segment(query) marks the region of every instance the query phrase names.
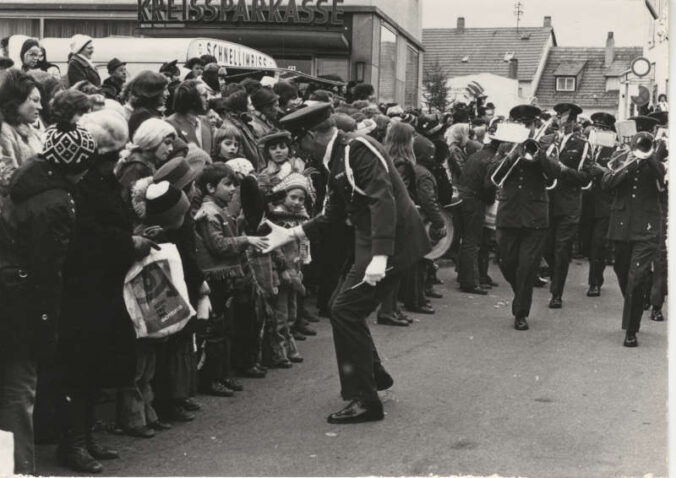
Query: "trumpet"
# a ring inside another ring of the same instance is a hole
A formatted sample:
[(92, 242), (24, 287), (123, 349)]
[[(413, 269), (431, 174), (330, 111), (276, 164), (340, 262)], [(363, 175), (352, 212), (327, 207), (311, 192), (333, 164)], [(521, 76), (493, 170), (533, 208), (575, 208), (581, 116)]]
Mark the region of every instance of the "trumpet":
[(608, 167), (612, 173), (618, 173), (624, 170), (634, 164), (638, 164), (644, 160), (652, 156), (658, 146), (658, 142), (650, 132), (640, 132), (632, 137), (630, 149), (624, 151), (609, 160)]
[[(516, 142), (510, 151), (505, 156), (490, 177), (491, 182), (498, 188), (502, 187), (514, 169), (522, 159), (526, 161), (533, 162), (536, 155), (541, 148), (538, 141), (544, 134), (554, 120), (554, 118), (550, 118), (538, 129), (532, 138), (528, 138), (522, 142)], [(519, 146), (523, 146), (523, 155), (519, 155), (512, 164), (499, 181), (497, 179), (500, 173), (509, 159), (516, 151)]]

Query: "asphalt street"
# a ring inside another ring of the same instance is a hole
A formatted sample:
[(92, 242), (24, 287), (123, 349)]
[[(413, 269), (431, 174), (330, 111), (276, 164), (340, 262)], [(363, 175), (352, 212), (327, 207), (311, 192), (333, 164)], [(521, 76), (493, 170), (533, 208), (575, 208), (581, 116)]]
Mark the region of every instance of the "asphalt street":
[[(569, 273), (562, 311), (547, 309), (548, 290), (536, 288), (529, 332), (514, 331), (510, 314), (511, 291), (493, 264), (491, 274), (501, 284), (484, 297), (468, 295), (457, 291), (452, 268), (441, 269), (443, 299), (434, 299), (435, 316), (415, 316), (415, 323), (406, 328), (375, 325), (374, 317), (368, 320), (385, 365), (395, 379), (394, 387), (382, 395), (387, 416), (383, 422), (345, 426), (327, 425), (326, 415), (342, 407), (330, 325), (327, 319), (316, 325), (319, 335), (299, 344), (306, 362), (287, 370), (273, 370), (262, 380), (243, 380), (246, 390), (233, 398), (197, 397), (204, 408), (193, 422), (181, 424), (150, 439), (138, 439), (101, 433), (101, 440), (118, 448), (123, 459), (104, 462), (106, 476), (215, 476), (486, 475), (545, 477), (667, 476), (667, 323), (652, 322), (645, 313), (637, 349), (622, 347), (621, 315), (622, 299), (611, 267), (607, 269), (602, 298), (586, 298), (587, 263), (575, 261)], [(55, 465), (54, 446), (39, 447), (39, 473), (72, 475)]]

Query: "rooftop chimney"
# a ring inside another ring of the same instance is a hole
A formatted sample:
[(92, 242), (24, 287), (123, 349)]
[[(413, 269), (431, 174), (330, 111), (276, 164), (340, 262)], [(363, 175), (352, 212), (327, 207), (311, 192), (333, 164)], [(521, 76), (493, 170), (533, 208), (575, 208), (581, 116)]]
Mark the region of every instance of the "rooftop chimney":
[(614, 59), (614, 50), (615, 46), (614, 37), (614, 32), (608, 32), (605, 49), (605, 59), (604, 66), (609, 67), (613, 63)]
[(543, 26), (546, 27), (550, 27), (552, 26), (551, 17), (552, 16), (545, 16)]
[(457, 30), (461, 32), (464, 31), (465, 27), (465, 18), (463, 17), (458, 17), (457, 22)]
[(509, 65), (508, 76), (511, 79), (518, 79), (518, 59), (514, 58), (513, 58), (509, 61)]

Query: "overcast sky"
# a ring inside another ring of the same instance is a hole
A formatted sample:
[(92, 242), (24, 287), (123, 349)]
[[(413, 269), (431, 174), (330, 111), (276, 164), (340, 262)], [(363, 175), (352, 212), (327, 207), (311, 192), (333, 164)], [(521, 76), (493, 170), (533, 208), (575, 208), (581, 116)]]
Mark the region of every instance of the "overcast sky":
[[(644, 0), (521, 0), (523, 13), (521, 26), (542, 26), (544, 16), (551, 16), (558, 46), (604, 46), (608, 30), (614, 32), (616, 46), (642, 46), (645, 40), (647, 11)], [(464, 16), (466, 27), (495, 27), (516, 26), (516, 18), (513, 12), (516, 0), (422, 0), (423, 12), (423, 28), (455, 28), (457, 16)]]

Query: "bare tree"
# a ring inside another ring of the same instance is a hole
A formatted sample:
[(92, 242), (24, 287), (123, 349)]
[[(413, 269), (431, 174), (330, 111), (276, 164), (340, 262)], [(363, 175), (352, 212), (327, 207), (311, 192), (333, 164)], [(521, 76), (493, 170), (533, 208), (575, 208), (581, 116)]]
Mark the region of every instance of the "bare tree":
[(423, 78), (424, 87), (423, 98), (427, 106), (429, 113), (435, 109), (442, 113), (446, 112), (449, 106), (447, 81), (449, 76), (448, 72), (441, 67), (437, 58), (434, 64), (429, 68), (424, 71), (424, 80)]

